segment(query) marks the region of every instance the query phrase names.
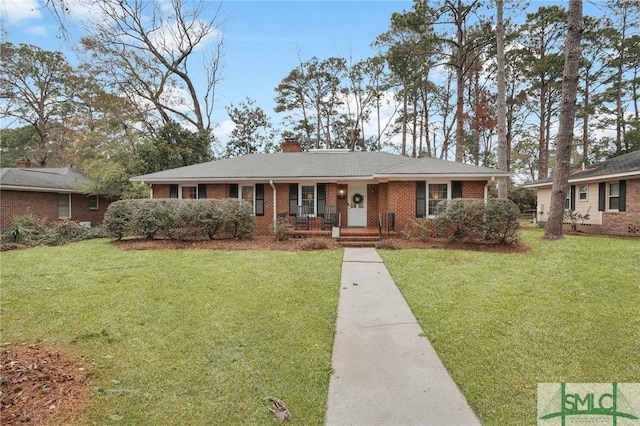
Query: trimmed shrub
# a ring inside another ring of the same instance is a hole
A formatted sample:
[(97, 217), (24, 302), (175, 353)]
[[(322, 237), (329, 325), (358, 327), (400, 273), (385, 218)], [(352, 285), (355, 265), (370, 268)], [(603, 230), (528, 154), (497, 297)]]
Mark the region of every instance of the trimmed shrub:
[(250, 204), (242, 200), (231, 198), (220, 200), (220, 205), (223, 219), (222, 228), (227, 234), (236, 239), (243, 239), (251, 237), (254, 232), (254, 223), (252, 215), (252, 209)]
[(133, 202), (141, 200), (119, 200), (110, 204), (105, 214), (103, 221), (104, 229), (108, 236), (119, 240), (127, 236), (133, 235), (131, 229), (131, 223), (133, 214), (132, 207)]
[(519, 233), (520, 223), (519, 219), (520, 211), (517, 205), (509, 199), (489, 199), (485, 205), (484, 224), (483, 228), (485, 239), (499, 242), (503, 244), (519, 241)]
[[(221, 230), (223, 222), (223, 214), (220, 203), (216, 200), (209, 200), (209, 202), (205, 202), (198, 205), (195, 218), (195, 223), (201, 233), (211, 239)], [(253, 225), (252, 218), (251, 220)]]
[(291, 232), (293, 228), (289, 222), (286, 216), (282, 217), (278, 217), (275, 223), (271, 225), (270, 229), (272, 234), (277, 242), (285, 241), (289, 239)]
[(250, 204), (238, 199), (217, 200), (215, 199), (201, 200), (158, 199), (158, 200), (139, 199), (137, 200), (123, 200), (112, 203), (106, 213), (103, 224), (108, 235), (113, 238), (136, 237), (153, 238), (160, 235), (174, 239), (185, 240), (212, 238), (222, 230), (232, 237), (240, 239), (253, 235), (254, 223)]
[(435, 228), (438, 234), (443, 238), (454, 241), (461, 240), (467, 238), (478, 238), (482, 235), (484, 208), (484, 202), (481, 200), (455, 199), (448, 201), (443, 201), (438, 204), (436, 208)]

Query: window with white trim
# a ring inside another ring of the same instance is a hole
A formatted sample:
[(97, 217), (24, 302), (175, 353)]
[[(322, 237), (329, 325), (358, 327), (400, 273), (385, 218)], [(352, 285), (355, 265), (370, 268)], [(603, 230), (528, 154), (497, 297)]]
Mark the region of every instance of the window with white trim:
[(67, 219), (71, 218), (71, 194), (58, 194), (58, 219)]
[(89, 195), (88, 198), (89, 209), (92, 210), (98, 210), (99, 208), (99, 197), (96, 195)]
[(250, 186), (240, 186), (239, 191), (239, 195), (242, 200), (250, 204), (252, 209), (252, 212), (255, 212), (254, 193), (254, 186), (252, 185)]
[(198, 198), (197, 193), (197, 186), (183, 186), (181, 187), (182, 193), (182, 199), (196, 199)]
[(441, 183), (439, 184), (427, 184), (428, 204), (428, 215), (435, 215), (436, 211), (437, 205), (441, 202), (448, 199), (449, 197), (448, 189), (449, 185), (445, 183)]
[(587, 201), (588, 199), (588, 185), (579, 185), (579, 193), (578, 200), (581, 201)]
[(316, 190), (316, 185), (300, 185), (301, 197), (301, 205), (307, 206), (308, 210), (307, 210), (309, 214), (315, 214)]
[(607, 210), (619, 210), (620, 206), (620, 182), (611, 182), (607, 184)]

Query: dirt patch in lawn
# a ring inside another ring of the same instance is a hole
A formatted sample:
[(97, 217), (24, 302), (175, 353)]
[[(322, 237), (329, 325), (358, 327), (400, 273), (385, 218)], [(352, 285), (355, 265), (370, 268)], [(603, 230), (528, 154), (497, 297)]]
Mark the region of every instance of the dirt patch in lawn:
[(0, 348), (0, 367), (1, 371), (0, 382), (1, 399), (0, 408), (0, 425), (23, 425), (28, 424), (49, 426), (63, 424), (75, 418), (87, 405), (89, 393), (88, 374), (80, 358), (60, 350), (34, 345), (8, 345)]
[[(319, 237), (297, 238), (291, 238), (285, 241), (278, 242), (271, 236), (256, 236), (245, 240), (225, 239), (198, 241), (181, 241), (165, 239), (129, 239), (113, 241), (114, 245), (124, 250), (184, 249), (211, 249), (234, 250), (266, 250), (299, 251), (329, 249), (337, 249), (342, 247), (335, 239)], [(433, 239), (426, 241), (396, 237), (389, 237), (378, 242), (378, 248), (385, 249), (408, 249), (412, 248), (419, 249), (433, 248), (478, 251), (502, 253), (521, 253), (530, 251), (530, 247), (522, 243), (505, 245), (483, 241), (473, 241), (455, 242)]]

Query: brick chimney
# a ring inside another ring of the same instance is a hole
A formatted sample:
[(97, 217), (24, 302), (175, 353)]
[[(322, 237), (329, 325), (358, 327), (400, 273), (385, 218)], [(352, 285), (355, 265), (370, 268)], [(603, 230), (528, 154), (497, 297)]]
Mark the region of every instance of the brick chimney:
[(28, 158), (26, 159), (21, 159), (16, 162), (16, 167), (19, 168), (27, 168), (31, 167), (31, 163), (29, 159)]
[(286, 153), (295, 152), (301, 152), (301, 147), (299, 142), (297, 138), (285, 138), (285, 139), (281, 146), (282, 148), (282, 152)]

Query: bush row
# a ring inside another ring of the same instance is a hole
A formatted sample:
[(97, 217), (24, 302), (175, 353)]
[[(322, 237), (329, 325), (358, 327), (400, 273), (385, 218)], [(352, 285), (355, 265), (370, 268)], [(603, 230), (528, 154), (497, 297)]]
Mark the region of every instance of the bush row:
[(23, 247), (29, 247), (46, 245), (53, 246), (62, 245), (71, 242), (88, 239), (105, 237), (102, 227), (88, 227), (80, 224), (74, 221), (61, 221), (51, 226), (47, 225), (44, 219), (28, 213), (28, 215), (18, 216), (12, 217), (11, 226), (2, 233), (2, 250), (8, 250)]
[(509, 200), (501, 199), (489, 199), (486, 203), (482, 200), (457, 199), (440, 202), (437, 206), (434, 219), (429, 219), (414, 221), (409, 232), (410, 236), (417, 237), (424, 240), (431, 238), (441, 238), (456, 241), (467, 239), (492, 241), (504, 244), (519, 241), (519, 219), (520, 211), (516, 204)]
[(145, 238), (164, 237), (180, 240), (211, 239), (220, 234), (237, 239), (244, 239), (253, 235), (254, 227), (251, 205), (241, 200), (235, 199), (226, 199), (220, 200), (214, 199), (192, 200), (168, 199), (132, 199), (116, 201), (110, 205), (104, 217), (103, 225), (108, 235), (113, 238), (120, 239), (127, 237), (141, 237)]

